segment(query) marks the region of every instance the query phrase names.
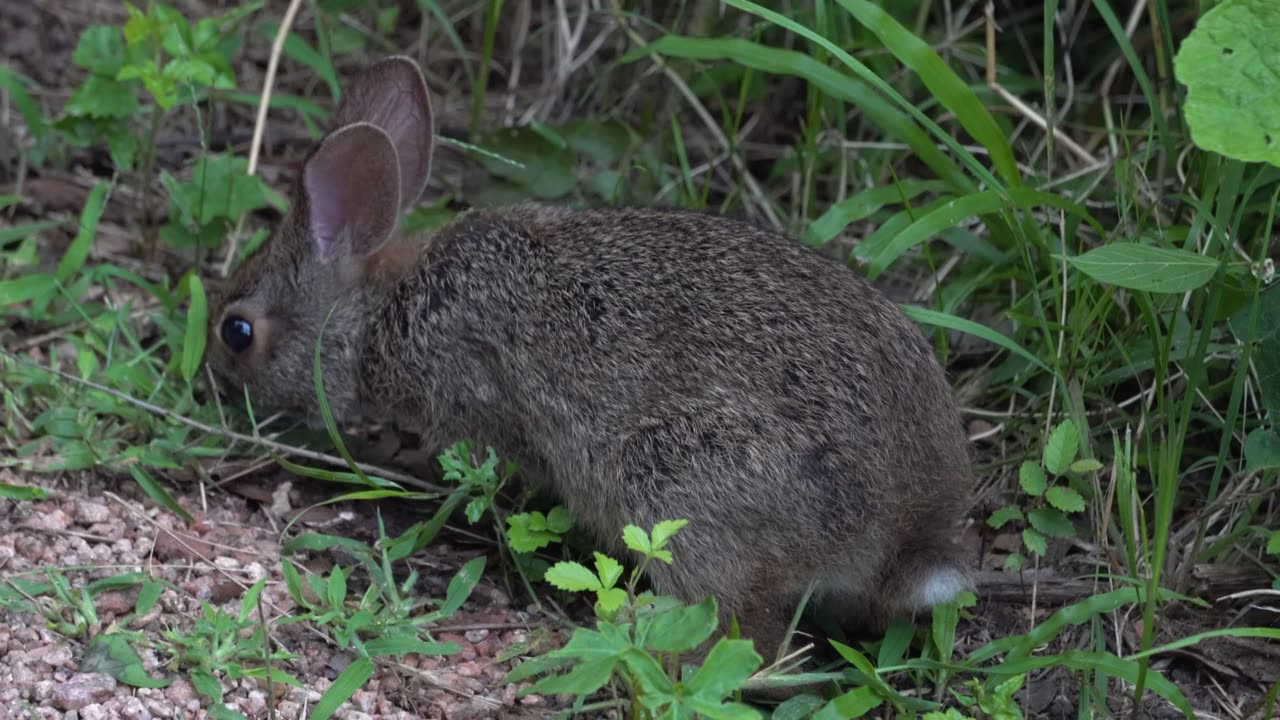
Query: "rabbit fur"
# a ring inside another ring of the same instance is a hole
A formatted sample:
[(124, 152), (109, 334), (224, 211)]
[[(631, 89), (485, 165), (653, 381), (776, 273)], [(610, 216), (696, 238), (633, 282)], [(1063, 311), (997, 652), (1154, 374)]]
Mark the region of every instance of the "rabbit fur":
[(209, 361), (219, 377), (237, 390), (246, 385), (256, 408), (290, 412), (318, 423), (312, 358), (322, 325), (321, 365), (330, 409), (339, 422), (365, 413), (396, 421), (437, 449), (465, 436), (543, 471), (543, 481), (602, 546), (622, 558), (621, 528), (683, 517), (691, 522), (672, 540), (675, 564), (652, 563), (648, 574), (656, 589), (695, 602), (712, 593), (765, 657), (780, 649), (797, 601), (814, 582), (817, 600), (855, 627), (882, 628), (891, 617), (929, 608), (970, 586), (955, 540), (970, 488), (969, 449), (942, 370), (919, 330), (885, 297), (845, 266), (786, 237), (739, 221), (695, 212), (646, 209), (567, 209), (536, 204), (467, 212), (425, 238), (397, 235), (397, 217), (418, 200), (429, 175), (433, 128), (428, 90), (414, 62), (394, 56), (365, 69), (349, 87), (330, 134), (307, 156), (289, 213), (265, 245), (243, 263), (214, 303)]

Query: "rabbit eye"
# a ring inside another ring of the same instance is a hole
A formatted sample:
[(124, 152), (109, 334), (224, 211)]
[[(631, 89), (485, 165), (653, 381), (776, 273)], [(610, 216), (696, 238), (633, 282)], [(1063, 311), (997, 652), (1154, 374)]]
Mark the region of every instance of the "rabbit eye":
[(245, 351), (253, 342), (253, 327), (250, 322), (240, 317), (231, 316), (225, 319), (221, 327), (221, 338), (228, 347), (237, 352)]

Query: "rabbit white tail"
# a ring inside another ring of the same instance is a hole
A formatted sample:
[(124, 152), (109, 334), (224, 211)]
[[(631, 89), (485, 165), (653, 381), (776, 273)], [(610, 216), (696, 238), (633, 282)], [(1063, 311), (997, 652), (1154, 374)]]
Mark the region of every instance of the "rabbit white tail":
[(952, 601), (961, 593), (971, 588), (971, 583), (962, 571), (954, 567), (940, 566), (931, 569), (923, 575), (906, 599), (906, 606), (914, 610), (922, 610)]

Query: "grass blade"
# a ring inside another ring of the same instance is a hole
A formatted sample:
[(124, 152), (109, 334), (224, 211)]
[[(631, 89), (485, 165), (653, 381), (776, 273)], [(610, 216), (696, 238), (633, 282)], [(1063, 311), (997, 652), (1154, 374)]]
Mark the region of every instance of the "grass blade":
[(884, 45), (901, 62), (915, 72), (937, 100), (954, 115), (965, 130), (988, 150), (992, 162), (1005, 181), (1012, 186), (1021, 185), (1021, 177), (1010, 146), (1004, 134), (973, 91), (942, 59), (933, 49), (904, 27), (883, 9), (866, 0), (838, 0), (839, 4), (876, 35)]

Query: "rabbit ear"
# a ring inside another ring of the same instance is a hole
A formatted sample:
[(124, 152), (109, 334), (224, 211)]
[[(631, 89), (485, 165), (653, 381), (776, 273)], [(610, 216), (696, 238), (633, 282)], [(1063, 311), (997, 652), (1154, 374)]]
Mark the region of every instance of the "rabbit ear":
[(432, 155), (434, 130), (432, 110), (427, 86), (418, 65), (405, 56), (391, 56), (364, 69), (349, 86), (334, 116), (333, 127), (340, 128), (350, 124), (364, 122), (376, 126), (386, 133), (398, 155), (400, 172), (401, 210), (406, 210), (417, 202), (429, 178)]
[(310, 232), (322, 260), (327, 261), (335, 257), (367, 258), (388, 240), (398, 219), (401, 193), (400, 178), (396, 152), (386, 132), (366, 122), (344, 127), (329, 135), (306, 161), (303, 178)]

